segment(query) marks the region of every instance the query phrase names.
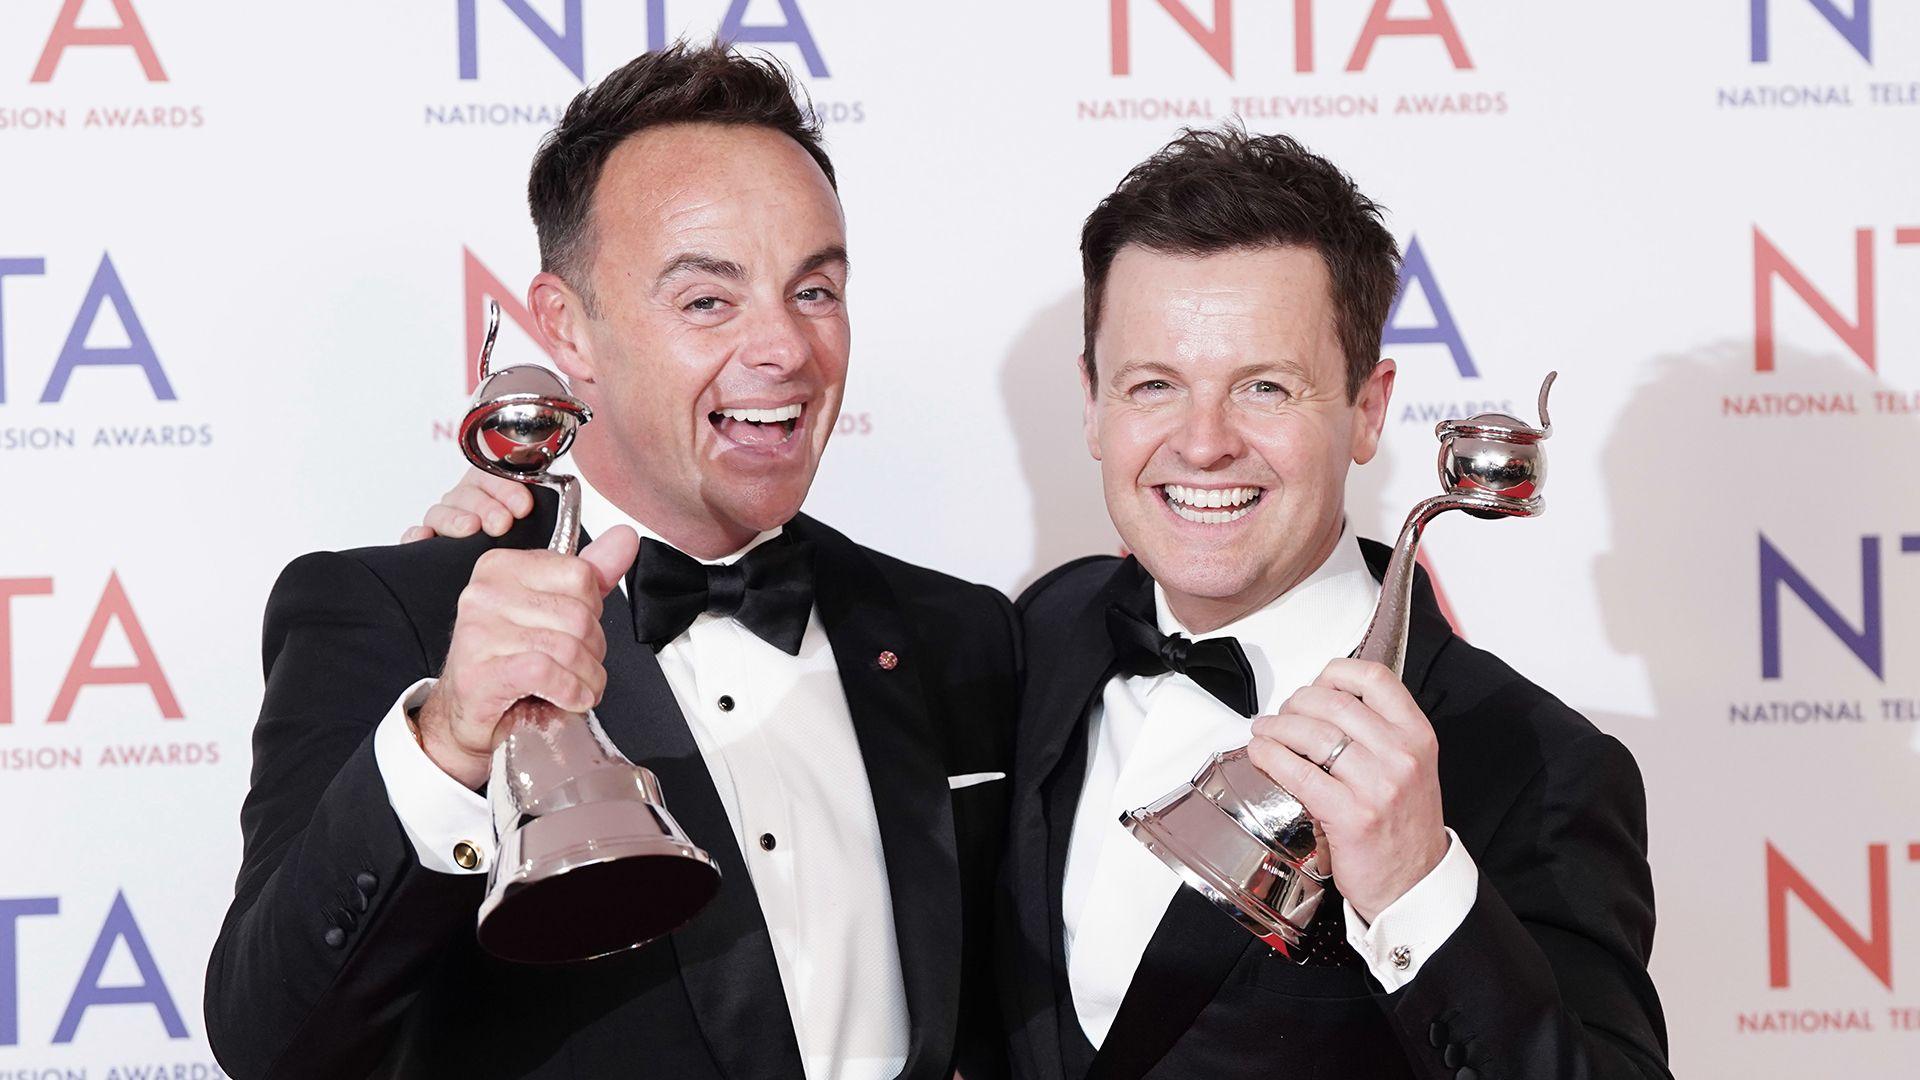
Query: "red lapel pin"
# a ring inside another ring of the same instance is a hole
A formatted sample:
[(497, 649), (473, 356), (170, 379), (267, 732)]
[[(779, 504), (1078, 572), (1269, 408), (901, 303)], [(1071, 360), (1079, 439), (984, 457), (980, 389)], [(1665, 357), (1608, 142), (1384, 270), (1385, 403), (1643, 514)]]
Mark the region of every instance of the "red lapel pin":
[(877, 663), (882, 670), (891, 671), (898, 667), (899, 659), (895, 653), (889, 650), (882, 650), (877, 657)]

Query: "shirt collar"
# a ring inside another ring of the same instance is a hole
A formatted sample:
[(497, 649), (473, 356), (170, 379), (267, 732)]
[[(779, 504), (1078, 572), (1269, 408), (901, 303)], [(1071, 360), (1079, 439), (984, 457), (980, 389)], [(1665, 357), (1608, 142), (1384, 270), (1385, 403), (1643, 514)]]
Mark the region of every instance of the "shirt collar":
[[(616, 525), (626, 525), (634, 529), (642, 539), (650, 539), (678, 550), (674, 545), (621, 509), (590, 484), (584, 477), (580, 477), (581, 499), (581, 525), (588, 533), (595, 536), (601, 535)], [(733, 563), (762, 544), (779, 537), (785, 526), (777, 526), (772, 529), (762, 532), (738, 550), (716, 559), (696, 559), (706, 565), (723, 565)]]
[(1255, 672), (1257, 688), (1263, 711), (1270, 711), (1275, 703), (1266, 700), (1283, 685), (1288, 692), (1311, 681), (1330, 659), (1349, 655), (1364, 636), (1379, 594), (1379, 585), (1369, 570), (1350, 523), (1343, 521), (1342, 531), (1330, 555), (1308, 577), (1265, 606), (1205, 635), (1196, 635), (1179, 623), (1172, 613), (1161, 584), (1154, 582), (1154, 595), (1157, 623), (1161, 632), (1191, 638), (1230, 636), (1239, 641)]

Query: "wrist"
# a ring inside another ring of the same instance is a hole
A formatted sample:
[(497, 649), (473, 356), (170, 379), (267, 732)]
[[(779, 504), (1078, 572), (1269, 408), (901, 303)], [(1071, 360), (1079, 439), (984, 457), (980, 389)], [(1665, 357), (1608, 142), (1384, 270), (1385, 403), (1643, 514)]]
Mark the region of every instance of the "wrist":
[(405, 715), (407, 724), (421, 750), (435, 766), (470, 790), (480, 791), (488, 781), (491, 764), (490, 755), (476, 754), (459, 745), (447, 736), (451, 726), (437, 715), (438, 693), (432, 691), (417, 711), (408, 711)]
[(1421, 857), (1403, 864), (1407, 872), (1388, 896), (1357, 898), (1347, 897), (1348, 902), (1363, 921), (1370, 925), (1378, 921), (1380, 915), (1432, 874), (1445, 858), (1450, 848), (1451, 839), (1443, 827), (1430, 847)]

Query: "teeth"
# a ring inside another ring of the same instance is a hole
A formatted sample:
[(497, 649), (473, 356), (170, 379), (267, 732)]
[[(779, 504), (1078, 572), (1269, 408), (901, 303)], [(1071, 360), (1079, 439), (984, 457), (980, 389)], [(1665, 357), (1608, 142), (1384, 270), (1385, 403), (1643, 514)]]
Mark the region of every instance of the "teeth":
[(1169, 484), (1162, 487), (1170, 502), (1178, 506), (1205, 508), (1240, 507), (1255, 500), (1262, 489), (1254, 487), (1243, 487), (1227, 489), (1205, 489)]
[(1226, 511), (1198, 511), (1178, 502), (1170, 502), (1169, 506), (1177, 516), (1192, 522), (1204, 524), (1223, 524), (1238, 520), (1251, 512), (1252, 506), (1243, 506), (1237, 509)]
[(796, 403), (777, 408), (769, 409), (740, 409), (732, 408), (720, 410), (720, 414), (727, 418), (741, 421), (759, 423), (772, 423), (798, 419), (803, 411), (803, 404)]

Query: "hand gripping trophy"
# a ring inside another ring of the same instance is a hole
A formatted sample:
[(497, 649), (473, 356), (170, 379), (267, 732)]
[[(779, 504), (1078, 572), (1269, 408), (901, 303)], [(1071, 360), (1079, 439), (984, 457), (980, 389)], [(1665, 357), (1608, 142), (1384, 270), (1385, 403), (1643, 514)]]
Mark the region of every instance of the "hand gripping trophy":
[[(1121, 814), (1121, 823), (1181, 878), (1268, 945), (1286, 956), (1299, 941), (1317, 909), (1330, 876), (1319, 828), (1298, 800), (1255, 766), (1244, 747), (1213, 755), (1190, 781), (1147, 806)], [(1405, 521), (1382, 582), (1379, 600), (1356, 657), (1381, 663), (1401, 675), (1405, 658), (1416, 547), (1426, 524), (1443, 512), (1459, 509), (1481, 518), (1533, 517), (1543, 513), (1544, 452), (1539, 443), (1552, 433), (1546, 400), (1557, 373), (1547, 375), (1537, 397), (1542, 426), (1536, 429), (1506, 414), (1488, 413), (1438, 424), (1440, 478), (1446, 493), (1419, 502)]]
[[(478, 920), (478, 941), (501, 959), (532, 963), (556, 963), (588, 959), (637, 947), (680, 927), (710, 900), (719, 886), (719, 872), (708, 855), (685, 836), (663, 803), (658, 780), (650, 770), (630, 762), (614, 747), (592, 715), (569, 714), (539, 698), (527, 697), (512, 705), (496, 729), (488, 792), (499, 846)], [(494, 303), (478, 363), (481, 379), (458, 436), (470, 463), (496, 476), (553, 489), (559, 496), (558, 517), (549, 550), (573, 556), (579, 549), (580, 490), (577, 478), (547, 471), (569, 448), (577, 428), (592, 416), (556, 374), (534, 364), (489, 371), (489, 360), (499, 326), (499, 306)]]

